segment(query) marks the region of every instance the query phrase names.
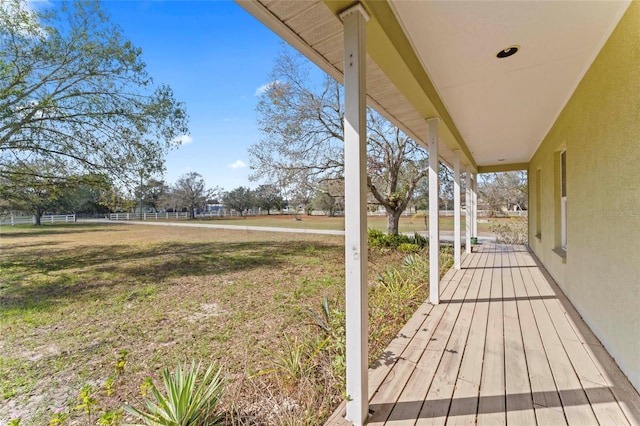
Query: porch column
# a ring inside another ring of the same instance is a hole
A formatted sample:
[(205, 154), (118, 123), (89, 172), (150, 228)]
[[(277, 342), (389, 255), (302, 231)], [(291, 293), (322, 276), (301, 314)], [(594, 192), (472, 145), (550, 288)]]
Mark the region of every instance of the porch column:
[(344, 127), (345, 165), (345, 257), (346, 279), (346, 419), (352, 421), (354, 425), (362, 425), (366, 421), (368, 413), (368, 341), (367, 258), (366, 199), (367, 195), (366, 178), (366, 72), (365, 25), (368, 15), (359, 3), (339, 14), (344, 23), (344, 82), (345, 104)]
[(427, 120), (428, 126), (429, 164), (429, 240), (430, 268), (430, 290), (429, 299), (432, 304), (439, 304), (439, 249), (440, 245), (439, 222), (439, 172), (438, 141), (438, 118), (432, 118)]
[(455, 149), (454, 154), (454, 269), (460, 269), (461, 263), (461, 205), (460, 182), (460, 151)]
[(472, 231), (473, 237), (477, 237), (477, 226), (478, 204), (477, 190), (478, 186), (477, 184), (478, 174), (476, 173), (473, 174), (472, 189), (473, 207), (472, 214), (473, 212), (472, 221)]
[(468, 168), (465, 173), (465, 204), (466, 208), (465, 225), (465, 250), (467, 254), (471, 253), (471, 247), (472, 225), (472, 203), (473, 205), (472, 196), (471, 177), (471, 173)]

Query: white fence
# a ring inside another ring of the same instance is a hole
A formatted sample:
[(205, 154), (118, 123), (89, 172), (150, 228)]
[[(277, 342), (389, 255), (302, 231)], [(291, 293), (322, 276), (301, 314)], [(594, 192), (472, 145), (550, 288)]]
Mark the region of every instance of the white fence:
[(189, 219), (189, 212), (167, 212), (165, 213), (112, 213), (108, 216), (110, 220), (147, 220), (170, 219)]
[[(200, 218), (227, 217), (239, 217), (241, 216), (240, 212), (234, 209), (220, 209), (218, 210), (198, 213), (196, 216)], [(269, 214), (274, 215), (283, 214), (280, 210), (273, 209), (269, 211), (261, 209), (251, 209), (243, 211), (242, 216), (265, 216)]]
[[(7, 225), (30, 224), (36, 224), (36, 216), (24, 216), (10, 215), (0, 217), (0, 225)], [(75, 213), (70, 215), (43, 215), (41, 218), (41, 223), (67, 223), (76, 221), (76, 217)]]

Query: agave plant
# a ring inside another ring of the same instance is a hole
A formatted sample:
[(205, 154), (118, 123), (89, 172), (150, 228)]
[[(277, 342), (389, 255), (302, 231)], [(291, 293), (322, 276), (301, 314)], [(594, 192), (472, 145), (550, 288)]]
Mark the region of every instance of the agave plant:
[(125, 410), (143, 421), (142, 425), (187, 426), (218, 425), (223, 421), (221, 415), (216, 413), (216, 409), (221, 399), (224, 388), (224, 382), (221, 376), (221, 369), (215, 364), (211, 364), (200, 378), (201, 363), (196, 366), (192, 361), (190, 368), (184, 369), (179, 363), (172, 375), (168, 368), (163, 370), (162, 374), (166, 395), (164, 395), (152, 384), (150, 390), (154, 400), (146, 399), (146, 410), (142, 410), (129, 406), (125, 406)]

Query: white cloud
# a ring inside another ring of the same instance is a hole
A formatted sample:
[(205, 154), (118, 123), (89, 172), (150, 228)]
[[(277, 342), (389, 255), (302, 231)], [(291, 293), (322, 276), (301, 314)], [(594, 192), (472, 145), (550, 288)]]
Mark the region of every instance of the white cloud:
[(263, 94), (281, 83), (278, 79), (269, 83), (267, 83), (257, 88), (255, 92), (255, 96), (259, 96)]
[(37, 10), (42, 10), (47, 8), (51, 4), (47, 1), (31, 1), (14, 3), (10, 2), (0, 1), (0, 9), (12, 19), (19, 23), (17, 27), (17, 33), (24, 37), (46, 39), (48, 35), (47, 31), (40, 25)]
[(191, 143), (193, 140), (193, 138), (191, 136), (187, 135), (182, 135), (175, 140), (181, 144), (179, 145), (183, 145)]
[(42, 9), (50, 7), (52, 5), (51, 1), (47, 0), (27, 0), (27, 6), (33, 9)]
[(243, 161), (239, 160), (238, 160), (233, 163), (228, 165), (229, 168), (234, 169), (238, 169), (247, 167), (246, 165)]

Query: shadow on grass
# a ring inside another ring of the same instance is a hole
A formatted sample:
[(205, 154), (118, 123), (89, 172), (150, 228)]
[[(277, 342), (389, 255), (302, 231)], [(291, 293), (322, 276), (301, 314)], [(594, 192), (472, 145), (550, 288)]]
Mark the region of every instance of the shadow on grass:
[[(52, 235), (68, 235), (80, 233), (98, 232), (103, 231), (108, 227), (110, 232), (116, 231), (120, 224), (102, 223), (61, 223), (59, 224), (42, 224), (41, 226), (29, 225), (3, 226), (0, 231), (0, 235), (4, 235), (11, 238), (19, 238), (38, 237)], [(117, 231), (124, 231), (124, 228)]]
[(44, 242), (40, 241), (39, 242), (27, 243), (22, 244), (18, 243), (2, 244), (2, 250), (4, 251), (14, 249), (25, 249), (29, 248), (36, 247), (40, 248), (46, 246), (55, 246), (60, 244), (62, 242), (56, 241), (48, 241)]
[(141, 248), (124, 245), (94, 246), (83, 246), (65, 250), (28, 250), (14, 254), (6, 253), (0, 261), (0, 269), (4, 283), (0, 285), (0, 311), (16, 309), (47, 309), (57, 304), (75, 300), (91, 300), (112, 296), (123, 291), (135, 291), (145, 285), (167, 286), (171, 278), (225, 274), (265, 267), (278, 268), (290, 261), (291, 256), (300, 256), (312, 251), (314, 256), (323, 256), (323, 252), (340, 251), (341, 247), (313, 242), (295, 242), (279, 243), (262, 241), (250, 242), (163, 243)]

